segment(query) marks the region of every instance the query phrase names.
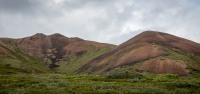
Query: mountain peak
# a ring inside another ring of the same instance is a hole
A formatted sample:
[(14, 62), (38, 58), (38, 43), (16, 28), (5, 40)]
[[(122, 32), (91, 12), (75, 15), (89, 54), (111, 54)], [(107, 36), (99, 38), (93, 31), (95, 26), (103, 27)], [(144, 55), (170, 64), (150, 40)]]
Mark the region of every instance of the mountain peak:
[(146, 31), (141, 32), (143, 33), (158, 33), (159, 31), (146, 30)]
[(41, 33), (37, 33), (33, 36), (47, 36), (45, 34)]
[(171, 48), (175, 48), (180, 50), (184, 52), (196, 54), (200, 55), (200, 53), (199, 49), (200, 45), (196, 43), (186, 39), (182, 38), (169, 34), (163, 32), (151, 31), (145, 31), (136, 36), (121, 44), (120, 46), (125, 47), (130, 46), (134, 44), (141, 43), (154, 43), (160, 45), (166, 46)]
[(141, 33), (138, 35), (137, 36), (137, 37), (141, 36), (139, 37), (147, 37), (145, 38), (150, 37), (155, 37), (155, 36), (164, 34), (166, 33), (156, 31), (152, 31), (148, 30), (149, 31), (145, 31)]
[(59, 33), (55, 33), (49, 36), (56, 37), (65, 37), (65, 36)]

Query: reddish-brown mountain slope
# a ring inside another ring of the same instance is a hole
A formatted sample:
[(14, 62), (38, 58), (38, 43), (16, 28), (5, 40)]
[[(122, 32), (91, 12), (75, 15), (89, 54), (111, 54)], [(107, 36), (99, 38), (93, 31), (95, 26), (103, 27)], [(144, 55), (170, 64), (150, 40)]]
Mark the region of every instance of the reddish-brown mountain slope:
[(187, 66), (185, 62), (181, 61), (174, 60), (168, 59), (163, 59), (165, 60), (161, 59), (154, 59), (146, 62), (141, 66), (140, 66), (139, 70), (142, 70), (150, 72), (156, 73), (160, 74), (158, 73), (166, 73), (164, 72), (169, 73), (173, 73), (183, 75), (187, 75), (190, 73), (188, 72), (190, 71), (186, 70)]
[(74, 55), (80, 56), (84, 54), (89, 50), (93, 49), (98, 50), (102, 48), (110, 48), (114, 47), (114, 45), (108, 44), (100, 43), (89, 41), (84, 40), (79, 38), (69, 38), (64, 36), (60, 34), (56, 34), (50, 35), (49, 36), (40, 33), (33, 35), (33, 36), (20, 39), (17, 42), (17, 47), (21, 49), (24, 52), (29, 54), (30, 56), (42, 58), (44, 62), (47, 62), (49, 58), (51, 60), (53, 64), (49, 67), (56, 67), (56, 65), (55, 63), (62, 60), (69, 60), (69, 56)]
[(11, 56), (11, 54), (9, 50), (4, 47), (5, 46), (0, 45), (0, 56)]
[(119, 46), (124, 47), (132, 45), (143, 42), (154, 43), (169, 47), (169, 48), (173, 48), (172, 49), (177, 51), (189, 53), (193, 54), (200, 55), (200, 44), (194, 42), (183, 38), (177, 37), (176, 36), (165, 33), (158, 32), (152, 31), (146, 31), (138, 35), (124, 43)]
[(59, 73), (74, 74), (74, 71), (78, 69), (90, 60), (97, 56), (98, 56), (115, 47), (114, 45), (89, 41), (78, 38), (69, 38), (64, 36), (60, 34), (45, 35), (41, 33), (39, 33), (32, 36), (19, 39), (1, 38), (0, 39), (0, 74), (5, 73), (43, 73), (50, 72), (49, 68), (53, 68), (55, 73)]
[[(116, 68), (128, 66), (133, 66), (137, 63), (140, 62), (144, 62), (144, 65), (140, 64), (142, 65), (135, 70), (146, 71), (156, 73), (174, 73), (182, 75), (184, 75), (188, 74), (187, 67), (183, 66), (182, 62), (186, 63), (186, 61), (174, 61), (173, 59), (173, 55), (175, 59), (179, 56), (176, 56), (173, 54), (175, 53), (181, 56), (185, 56), (187, 54), (200, 56), (200, 44), (181, 38), (168, 34), (159, 32), (151, 31), (146, 31), (142, 33), (123, 43), (116, 48), (92, 60), (78, 70), (77, 69), (77, 73), (86, 72), (98, 74), (104, 74), (111, 70), (115, 69)], [(165, 59), (163, 60), (149, 61), (149, 60), (158, 58), (159, 59), (161, 57)], [(177, 68), (173, 68), (172, 66), (177, 66)], [(187, 61), (187, 65), (189, 61)], [(192, 60), (190, 57), (189, 60), (191, 59)]]

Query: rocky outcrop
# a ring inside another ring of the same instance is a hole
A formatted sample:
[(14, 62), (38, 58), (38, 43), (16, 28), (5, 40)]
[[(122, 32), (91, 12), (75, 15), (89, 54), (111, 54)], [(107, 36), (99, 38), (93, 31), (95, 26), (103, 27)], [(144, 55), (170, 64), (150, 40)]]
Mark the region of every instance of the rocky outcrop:
[(20, 39), (17, 42), (17, 47), (21, 49), (24, 52), (30, 55), (31, 56), (43, 59), (44, 64), (45, 63), (49, 60), (53, 63), (50, 66), (50, 68), (58, 67), (58, 65), (56, 65), (56, 62), (68, 60), (70, 59), (69, 56), (74, 55), (80, 56), (82, 55), (92, 48), (97, 50), (105, 47), (109, 47), (111, 48), (115, 46), (113, 45), (88, 41), (78, 38), (69, 38), (57, 33), (48, 36), (41, 33), (38, 33), (32, 36)]

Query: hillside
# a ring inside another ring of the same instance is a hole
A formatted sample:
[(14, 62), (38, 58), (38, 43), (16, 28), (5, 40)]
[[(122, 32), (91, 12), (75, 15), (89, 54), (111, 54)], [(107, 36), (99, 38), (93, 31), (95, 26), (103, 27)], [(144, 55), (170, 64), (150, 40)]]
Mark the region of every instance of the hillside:
[(90, 61), (79, 69), (76, 73), (82, 73), (101, 74), (105, 74), (117, 68), (119, 68), (127, 70), (133, 72), (145, 72), (158, 74), (165, 73), (172, 73), (182, 75), (188, 75), (192, 74), (199, 73), (200, 65), (200, 44), (191, 41), (183, 38), (177, 37), (173, 35), (168, 34), (154, 31), (146, 31), (142, 33), (123, 43), (114, 49)]
[(49, 69), (50, 68), (48, 68), (42, 64), (40, 60), (36, 58), (34, 58), (24, 53), (18, 48), (17, 49), (16, 44), (15, 46), (16, 40), (12, 39), (0, 39), (0, 74), (10, 74), (27, 73), (51, 73)]
[[(60, 34), (46, 35), (40, 33), (26, 38), (18, 39), (0, 38), (0, 94), (77, 94), (131, 94), (147, 94), (151, 93), (160, 94), (200, 94), (200, 79), (199, 70), (200, 66), (199, 59), (199, 44), (193, 42), (188, 40), (164, 33), (148, 31), (149, 32), (144, 32), (122, 44), (118, 46), (116, 46), (109, 44), (99, 43), (85, 40), (78, 38), (69, 38)], [(176, 73), (174, 74), (161, 74), (163, 73)], [(179, 76), (175, 74), (184, 75), (184, 76)], [(92, 74), (90, 75), (84, 75), (86, 74)], [(192, 75), (190, 76), (185, 76), (186, 75)], [(76, 74), (77, 72), (81, 74)]]
[[(45, 35), (41, 33), (39, 33), (32, 36), (19, 39), (15, 39), (3, 38), (0, 39), (0, 57), (2, 73), (9, 71), (8, 67), (11, 68), (16, 68), (20, 70), (34, 71), (45, 71), (50, 72), (50, 69), (55, 72), (62, 73), (73, 74), (75, 70), (79, 68), (91, 59), (101, 54), (116, 46), (110, 44), (100, 43), (95, 42), (91, 41), (87, 41), (79, 38), (69, 38), (64, 36), (60, 34)], [(38, 70), (31, 69), (32, 67), (38, 69)]]

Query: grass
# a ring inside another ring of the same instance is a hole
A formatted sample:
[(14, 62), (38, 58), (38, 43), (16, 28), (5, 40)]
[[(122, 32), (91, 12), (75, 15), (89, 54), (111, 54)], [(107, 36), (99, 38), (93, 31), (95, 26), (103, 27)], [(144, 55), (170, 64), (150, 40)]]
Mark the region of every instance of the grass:
[(9, 74), (26, 73), (51, 73), (49, 69), (45, 66), (41, 62), (39, 59), (31, 57), (26, 54), (25, 54), (22, 52), (17, 48), (13, 46), (12, 46), (13, 48), (10, 47), (10, 48), (0, 45), (1, 46), (5, 48), (10, 54), (11, 52), (11, 56), (5, 56), (7, 55), (0, 56), (0, 74)]
[(200, 57), (192, 54), (186, 53), (182, 53), (174, 51), (164, 46), (158, 45), (167, 52), (169, 53), (169, 55), (165, 57), (175, 60), (180, 60), (188, 62), (192, 62), (199, 63), (200, 59)]
[(22, 61), (16, 58), (6, 57), (0, 57), (0, 74), (11, 74), (15, 73), (13, 74), (18, 73), (50, 73), (50, 70), (41, 63), (36, 60)]
[(189, 61), (187, 62), (191, 61), (195, 61), (191, 58), (190, 57), (190, 56), (186, 54), (183, 54), (170, 50), (167, 51), (170, 53), (168, 57), (167, 55), (167, 57), (174, 60), (178, 60)]
[(157, 75), (153, 75), (147, 74), (142, 77), (144, 78), (138, 79), (133, 78), (125, 79), (113, 79), (107, 78), (103, 76), (87, 75), (75, 75), (71, 76), (62, 74), (37, 74), (39, 75), (31, 74), (17, 74), (13, 75), (0, 75), (0, 93), (3, 94), (8, 94), (6, 93), (13, 94), (11, 93), (18, 94), (26, 94), (24, 93), (33, 94), (45, 94), (43, 93), (53, 94), (95, 94), (139, 94), (137, 93), (144, 94), (185, 94), (192, 93), (196, 94), (200, 93), (200, 78), (180, 77), (178, 77), (174, 75), (169, 74)]
[(98, 51), (94, 51), (94, 49), (90, 49), (88, 52), (83, 55), (79, 57), (75, 56), (77, 55), (73, 55), (70, 57), (70, 61), (63, 61), (59, 62), (60, 67), (57, 68), (52, 71), (55, 71), (57, 73), (72, 74), (74, 74), (76, 70), (77, 70), (82, 66), (88, 62), (90, 60), (108, 51), (110, 49), (108, 48), (103, 48)]

